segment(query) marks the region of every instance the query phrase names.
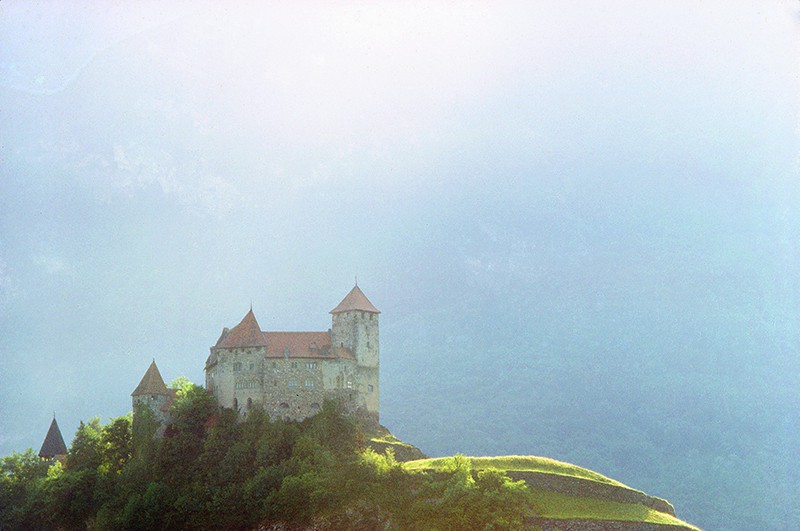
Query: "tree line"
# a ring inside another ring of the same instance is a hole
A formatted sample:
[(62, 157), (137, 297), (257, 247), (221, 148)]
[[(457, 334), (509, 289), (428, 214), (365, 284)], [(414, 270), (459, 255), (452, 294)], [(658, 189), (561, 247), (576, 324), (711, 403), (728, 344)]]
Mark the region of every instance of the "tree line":
[(452, 457), (446, 472), (435, 474), (406, 472), (390, 450), (380, 455), (368, 447), (367, 426), (343, 414), (335, 402), (326, 403), (320, 413), (301, 422), (279, 419), (273, 420), (257, 406), (242, 419), (236, 411), (218, 407), (215, 398), (199, 386), (184, 383), (170, 409), (172, 423), (161, 438), (152, 437), (158, 425), (146, 408), (102, 424), (97, 417), (79, 426), (65, 459), (51, 462), (40, 458), (31, 450), (0, 458), (0, 529), (262, 529), (429, 529), (433, 530), (516, 529), (533, 504), (527, 487), (494, 470), (472, 472), (468, 458)]

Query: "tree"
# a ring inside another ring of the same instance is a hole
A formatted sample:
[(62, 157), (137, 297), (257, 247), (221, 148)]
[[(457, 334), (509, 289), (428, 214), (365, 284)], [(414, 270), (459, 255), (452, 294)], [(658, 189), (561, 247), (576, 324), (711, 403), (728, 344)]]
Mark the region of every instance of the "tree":
[(183, 376), (178, 376), (167, 386), (171, 389), (175, 389), (182, 390), (186, 389), (194, 385), (187, 377)]

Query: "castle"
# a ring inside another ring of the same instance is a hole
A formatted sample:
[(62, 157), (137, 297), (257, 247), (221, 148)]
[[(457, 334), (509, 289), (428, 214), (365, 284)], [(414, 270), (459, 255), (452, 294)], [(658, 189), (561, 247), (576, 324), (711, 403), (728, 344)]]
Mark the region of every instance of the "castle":
[[(317, 413), (325, 400), (337, 400), (352, 414), (379, 421), (379, 345), (378, 322), (379, 311), (356, 285), (331, 312), (332, 326), (326, 331), (294, 332), (274, 332), (262, 331), (251, 308), (239, 324), (230, 329), (225, 327), (205, 362), (206, 389), (213, 393), (221, 407), (231, 408), (245, 414), (258, 403), (274, 418), (304, 419)], [(168, 411), (176, 391), (166, 388), (154, 360), (132, 395), (133, 409), (144, 406), (150, 409), (163, 428), (169, 422)]]

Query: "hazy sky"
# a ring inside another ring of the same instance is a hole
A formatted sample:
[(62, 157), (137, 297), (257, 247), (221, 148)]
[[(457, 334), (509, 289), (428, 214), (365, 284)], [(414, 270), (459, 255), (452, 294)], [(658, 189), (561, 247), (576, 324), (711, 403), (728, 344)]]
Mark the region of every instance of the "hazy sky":
[[(587, 353), (607, 338), (609, 353), (629, 350), (670, 360), (679, 387), (694, 373), (731, 387), (742, 404), (768, 403), (777, 411), (798, 410), (798, 393), (766, 382), (797, 377), (798, 302), (800, 57), (800, 16), (797, 1), (671, 1), (423, 3), (368, 3), (40, 2), (3, 0), (0, 11), (0, 454), (40, 445), (55, 409), (68, 443), (80, 419), (121, 415), (130, 409), (129, 395), (154, 356), (167, 381), (182, 374), (202, 384), (204, 359), (223, 326), (235, 326), (252, 303), (263, 329), (326, 330), (330, 311), (349, 290), (354, 277), (382, 314), (382, 420), (432, 453), (458, 450), (436, 444), (408, 406), (427, 392), (408, 378), (422, 361), (432, 363), (425, 376), (448, 387), (449, 351), (479, 365), (487, 347), (510, 353), (530, 339), (545, 358), (566, 347)], [(476, 433), (462, 451), (531, 453)], [(781, 440), (798, 439), (789, 417), (772, 425)], [(573, 347), (547, 338), (571, 332)], [(765, 349), (754, 353), (741, 345), (748, 338)], [(603, 326), (616, 326), (612, 333), (591, 335)], [(612, 362), (631, 367), (624, 355)]]

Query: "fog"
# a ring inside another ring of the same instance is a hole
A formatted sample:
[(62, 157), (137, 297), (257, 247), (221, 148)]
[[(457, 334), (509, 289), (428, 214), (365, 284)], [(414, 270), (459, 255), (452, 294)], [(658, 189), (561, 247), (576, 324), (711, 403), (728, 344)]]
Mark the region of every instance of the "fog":
[(266, 330), (327, 330), (332, 309), (358, 280), (359, 285), (381, 312), (381, 420), (392, 432), (430, 454), (536, 454), (572, 461), (674, 502), (679, 516), (709, 529), (797, 528), (800, 350), (799, 8), (797, 2), (567, 2), (379, 5), (367, 4), (197, 3), (75, 4), (7, 1), (0, 8), (0, 455), (41, 445), (54, 411), (68, 444), (80, 419), (116, 417), (130, 410), (130, 394), (154, 357), (166, 381), (181, 375), (203, 384), (203, 362), (222, 328), (236, 325), (251, 305)]

